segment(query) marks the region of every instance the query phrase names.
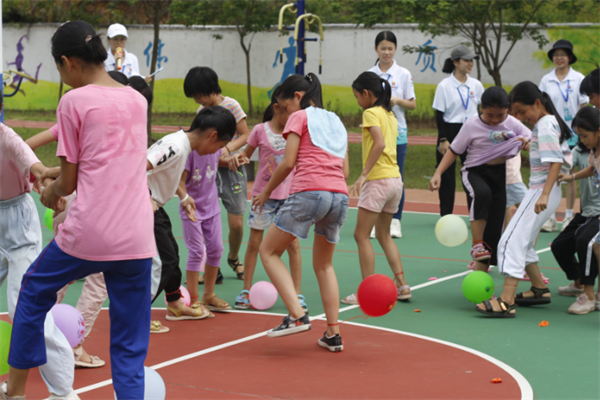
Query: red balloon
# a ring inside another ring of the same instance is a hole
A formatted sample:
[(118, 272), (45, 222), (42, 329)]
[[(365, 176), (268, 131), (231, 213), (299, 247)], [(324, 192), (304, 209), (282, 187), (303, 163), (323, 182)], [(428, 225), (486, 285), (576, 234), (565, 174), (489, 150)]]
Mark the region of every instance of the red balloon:
[(374, 274), (363, 280), (360, 285), (357, 292), (357, 296), (360, 307), (365, 314), (372, 317), (377, 317), (385, 315), (393, 309), (396, 304), (398, 295), (396, 286), (390, 277), (380, 274)]

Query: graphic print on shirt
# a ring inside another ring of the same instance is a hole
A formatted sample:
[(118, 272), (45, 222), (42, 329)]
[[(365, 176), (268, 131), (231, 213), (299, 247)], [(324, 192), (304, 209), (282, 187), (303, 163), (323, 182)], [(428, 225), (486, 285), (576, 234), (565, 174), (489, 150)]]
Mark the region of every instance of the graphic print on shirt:
[[(216, 174), (216, 170), (212, 170), (211, 166), (209, 165), (208, 164), (205, 172), (204, 177), (206, 177), (205, 181), (210, 185), (211, 181), (211, 180)], [(198, 185), (198, 187), (200, 187), (203, 176), (201, 173), (199, 168), (196, 168), (192, 178), (193, 183)]]
[[(276, 155), (270, 157), (266, 160), (268, 168), (269, 173), (264, 175), (263, 175), (262, 179), (266, 182), (268, 182), (271, 178), (274, 173), (274, 172), (278, 165), (282, 162), (284, 155), (282, 154), (274, 154)], [(282, 184), (286, 183), (288, 178), (286, 177), (282, 182)]]
[(489, 137), (491, 141), (495, 144), (499, 144), (516, 136), (515, 132), (509, 131), (491, 131)]

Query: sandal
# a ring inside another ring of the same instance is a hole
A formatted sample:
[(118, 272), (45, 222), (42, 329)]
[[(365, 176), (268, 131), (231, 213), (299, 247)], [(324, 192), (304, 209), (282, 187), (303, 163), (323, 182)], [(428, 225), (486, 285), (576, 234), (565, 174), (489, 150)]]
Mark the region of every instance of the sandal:
[(247, 290), (242, 290), (238, 296), (236, 297), (235, 306), (236, 309), (246, 310), (250, 308), (251, 306), (249, 298), (249, 291)]
[[(236, 274), (238, 279), (243, 280), (244, 272), (244, 268), (243, 264), (240, 263), (239, 258), (239, 257), (234, 260), (228, 257), (228, 262), (229, 266), (233, 269)], [(241, 268), (241, 272), (239, 272), (240, 267)]]
[(225, 301), (218, 298), (216, 294), (213, 294), (213, 295), (208, 302), (209, 303), (205, 303), (203, 302), (202, 304), (207, 310), (212, 311), (218, 311), (216, 312), (222, 311), (231, 310), (231, 306)]
[(413, 295), (409, 292), (408, 294), (402, 294), (400, 293), (404, 290), (408, 290), (410, 291), (410, 286), (408, 285), (404, 285), (406, 286), (402, 286), (397, 289), (398, 296), (397, 299), (401, 301), (404, 301), (410, 299), (412, 296)]
[(80, 360), (76, 360), (74, 361), (75, 367), (84, 368), (97, 368), (101, 367), (105, 365), (105, 361), (96, 356), (91, 356), (90, 354), (90, 362), (85, 362)]
[(301, 294), (298, 294), (297, 296), (299, 300), (301, 306), (305, 314), (306, 313), (308, 312), (308, 307), (306, 303), (305, 297)]
[(154, 320), (155, 321), (151, 321), (150, 329), (150, 333), (166, 333), (170, 331), (170, 328), (163, 326), (162, 325), (160, 321)]
[(543, 297), (543, 295), (551, 291), (547, 288), (542, 289), (538, 288), (532, 286), (529, 291), (533, 291), (534, 297), (524, 297), (524, 293), (518, 293), (515, 298), (515, 303), (520, 306), (540, 305), (549, 304), (551, 303), (551, 297)]
[[(542, 279), (545, 284), (549, 284), (549, 278), (548, 278), (542, 273), (540, 273)], [(525, 281), (531, 281), (530, 277), (525, 273), (523, 277), (524, 278), (522, 278), (518, 280)]]
[(501, 297), (498, 297), (496, 300), (502, 311), (494, 311), (490, 300), (486, 300), (482, 303), (486, 306), (486, 310), (483, 310), (476, 306), (476, 310), (481, 313), (495, 318), (515, 318), (516, 312), (511, 311), (516, 309), (516, 304), (509, 305), (503, 301)]
[(186, 315), (182, 313), (182, 309), (186, 306), (184, 305), (179, 309), (174, 308), (167, 305), (167, 310), (171, 312), (176, 315), (171, 315), (167, 314), (166, 317), (167, 320), (177, 321), (186, 320), (198, 320), (210, 317), (209, 316), (209, 311), (202, 307), (200, 303), (197, 303), (190, 306), (193, 311), (193, 315)]
[(215, 315), (203, 306), (199, 299), (200, 299), (199, 296), (190, 296), (191, 298), (191, 302), (190, 307), (195, 308), (200, 307), (204, 308), (207, 313), (208, 311), (208, 315), (207, 318), (213, 318), (216, 316)]
[(357, 305), (359, 304), (357, 296), (353, 292), (353, 294), (347, 296), (341, 300), (341, 303), (351, 305)]
[[(217, 278), (215, 283), (218, 284), (222, 284), (224, 279), (224, 278), (219, 267)], [(203, 285), (205, 282), (205, 275), (203, 274), (199, 279), (198, 285)]]

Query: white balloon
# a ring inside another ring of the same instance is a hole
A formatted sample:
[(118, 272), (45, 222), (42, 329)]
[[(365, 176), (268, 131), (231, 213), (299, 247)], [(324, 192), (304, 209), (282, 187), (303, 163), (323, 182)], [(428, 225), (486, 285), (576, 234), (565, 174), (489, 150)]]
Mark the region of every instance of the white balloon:
[[(158, 372), (151, 368), (144, 366), (145, 381), (144, 394), (144, 400), (165, 400), (166, 396), (166, 389), (165, 384), (162, 378)], [(115, 400), (118, 400), (117, 396), (115, 391), (114, 396)]]
[(465, 243), (468, 237), (468, 229), (466, 224), (462, 218), (456, 215), (449, 214), (439, 219), (435, 228), (435, 233), (436, 237), (441, 244), (448, 247), (454, 247)]

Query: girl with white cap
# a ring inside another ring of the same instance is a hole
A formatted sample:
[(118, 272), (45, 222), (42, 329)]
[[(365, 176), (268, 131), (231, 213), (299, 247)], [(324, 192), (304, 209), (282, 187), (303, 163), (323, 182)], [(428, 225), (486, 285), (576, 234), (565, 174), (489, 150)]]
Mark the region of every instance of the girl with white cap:
[[(140, 72), (138, 58), (132, 53), (125, 50), (128, 38), (128, 33), (126, 27), (118, 23), (110, 25), (107, 31), (108, 42), (110, 46), (107, 59), (104, 62), (105, 69), (108, 71), (116, 70), (122, 73), (128, 78), (132, 76), (141, 76)], [(147, 76), (145, 78), (147, 82), (151, 81), (153, 77)]]

